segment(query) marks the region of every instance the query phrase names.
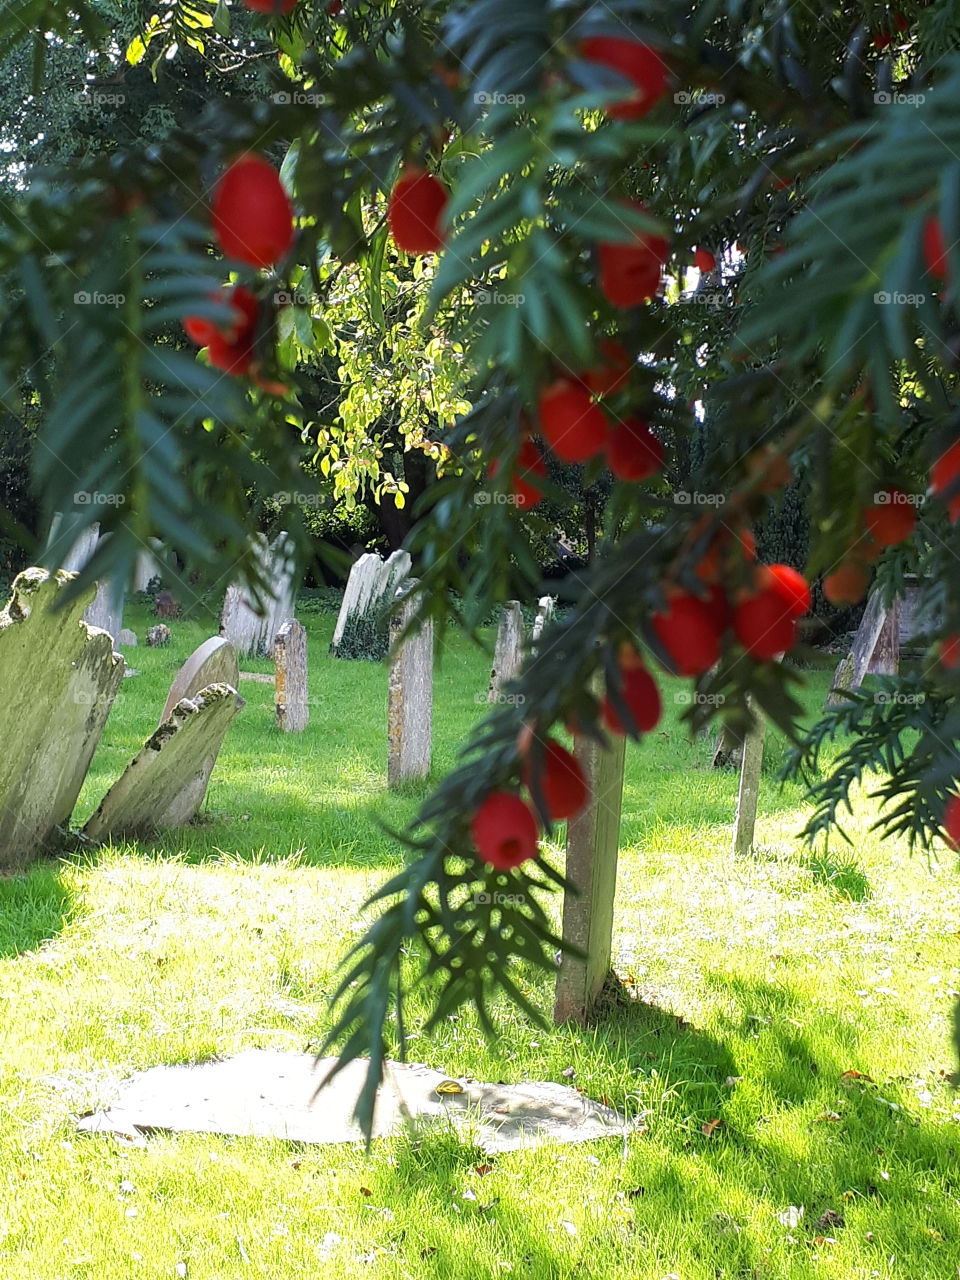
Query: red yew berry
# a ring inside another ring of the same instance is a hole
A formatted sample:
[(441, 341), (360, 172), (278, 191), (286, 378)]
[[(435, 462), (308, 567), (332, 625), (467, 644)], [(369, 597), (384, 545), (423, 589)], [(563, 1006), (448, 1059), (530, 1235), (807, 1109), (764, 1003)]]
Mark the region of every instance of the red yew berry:
[(946, 840), (952, 849), (960, 849), (960, 795), (953, 794), (948, 798), (943, 815), (943, 826)]
[(911, 536), (915, 528), (917, 516), (915, 506), (911, 503), (908, 495), (898, 488), (892, 488), (875, 495), (878, 500), (863, 511), (864, 524), (875, 543), (880, 547), (887, 547), (899, 544)]
[(929, 216), (924, 225), (922, 245), (925, 264), (930, 274), (942, 280), (948, 280), (948, 267), (947, 250), (940, 221), (934, 216)]
[(638, 41), (610, 36), (594, 36), (582, 40), (579, 47), (580, 54), (585, 60), (598, 63), (611, 69), (633, 84), (634, 90), (628, 97), (605, 107), (606, 114), (612, 118), (623, 120), (638, 119), (650, 112), (665, 95), (669, 84), (669, 68), (655, 49)]
[(716, 268), (716, 256), (711, 252), (703, 248), (696, 248), (694, 255), (694, 259), (695, 265), (701, 273), (706, 274), (713, 272)]
[(812, 601), (811, 589), (803, 575), (789, 565), (777, 563), (766, 567), (762, 571), (760, 584), (778, 593), (787, 607), (789, 616), (795, 619), (802, 617), (809, 611)]
[[(621, 664), (622, 685), (619, 691), (620, 698), (630, 713), (636, 725), (636, 731), (643, 733), (652, 731), (659, 722), (662, 708), (659, 690), (651, 674), (642, 663), (629, 666)], [(635, 732), (632, 727), (628, 730), (608, 694), (605, 698), (602, 707), (603, 720), (608, 730), (619, 737)]]
[(722, 635), (729, 626), (731, 618), (731, 610), (729, 600), (722, 586), (714, 582), (709, 588), (705, 602), (714, 620), (718, 632)]
[(948, 514), (951, 522), (956, 523), (960, 518), (960, 439), (949, 446), (934, 463), (931, 470), (930, 480), (932, 493), (939, 497), (951, 492), (948, 504)]
[(941, 664), (945, 669), (954, 670), (960, 668), (960, 635), (954, 635), (944, 639), (941, 645), (939, 658)]
[(444, 234), (441, 228), (441, 220), (449, 200), (449, 192), (437, 177), (418, 166), (407, 166), (391, 190), (388, 203), (388, 220), (392, 237), (398, 248), (408, 253), (418, 255), (440, 251), (444, 242)]
[(795, 641), (797, 599), (792, 592), (789, 597), (775, 585), (763, 587), (736, 605), (733, 614), (733, 632), (748, 654), (759, 660), (772, 660), (792, 648)]
[(579, 378), (595, 396), (611, 395), (623, 388), (628, 382), (632, 366), (630, 357), (625, 347), (618, 341), (610, 339), (601, 339), (597, 346), (604, 359), (604, 363), (585, 371)]
[(627, 481), (643, 481), (656, 474), (662, 466), (664, 455), (663, 446), (646, 423), (638, 419), (627, 419), (613, 425), (606, 440), (606, 455), (609, 469), (617, 478)]
[(256, 153), (245, 153), (232, 162), (219, 181), (212, 201), (212, 223), (220, 246), (225, 256), (246, 262), (256, 267), (271, 267), (288, 251), (294, 239), (293, 208), (276, 171), (268, 161)]
[(658, 638), (672, 660), (677, 674), (684, 676), (694, 676), (702, 674), (715, 664), (719, 657), (721, 629), (711, 605), (706, 601), (685, 591), (676, 591), (669, 595), (666, 610), (651, 615), (651, 624)]
[(187, 335), (200, 346), (207, 346), (211, 365), (233, 375), (245, 374), (250, 370), (254, 351), (253, 341), (259, 305), (251, 291), (239, 284), (230, 290), (229, 303), (235, 318), (222, 326), (203, 317), (184, 317), (183, 325)]
[(591, 399), (589, 392), (584, 386), (563, 377), (553, 382), (541, 393), (538, 403), (538, 414), (542, 432), (553, 453), (566, 462), (583, 462), (594, 456), (604, 448), (609, 431), (609, 426), (605, 414)]
[[(625, 227), (623, 239), (599, 243), (598, 248), (599, 278), (600, 290), (611, 304), (620, 309), (628, 309), (651, 299), (659, 289), (663, 267), (669, 255), (669, 244), (667, 239), (652, 232), (632, 231)], [(646, 212), (642, 205), (634, 204), (633, 208), (641, 212)]]
[(252, 11), (275, 15), (284, 15), (291, 12), (298, 0), (242, 0), (246, 7)]
[(823, 579), (823, 592), (828, 601), (836, 606), (858, 604), (866, 594), (869, 584), (868, 574), (862, 564), (851, 561), (843, 564)]
[[(536, 479), (547, 477), (547, 467), (538, 447), (532, 440), (524, 439), (518, 451), (516, 464), (512, 478), (511, 486), (516, 506), (525, 509), (530, 509), (539, 503), (543, 495), (542, 488), (536, 484)], [(489, 465), (488, 474), (492, 480), (500, 470), (500, 462), (498, 458)]]
[(536, 805), (535, 779), (539, 784), (547, 814), (554, 821), (563, 821), (574, 817), (583, 810), (589, 800), (589, 785), (581, 765), (570, 751), (554, 739), (547, 739), (542, 760), (535, 767), (529, 759), (524, 767), (524, 781)]
[(536, 855), (539, 830), (535, 816), (526, 803), (515, 793), (503, 791), (490, 793), (475, 813), (471, 825), (471, 833), (474, 844), (484, 861), (499, 870), (509, 870)]

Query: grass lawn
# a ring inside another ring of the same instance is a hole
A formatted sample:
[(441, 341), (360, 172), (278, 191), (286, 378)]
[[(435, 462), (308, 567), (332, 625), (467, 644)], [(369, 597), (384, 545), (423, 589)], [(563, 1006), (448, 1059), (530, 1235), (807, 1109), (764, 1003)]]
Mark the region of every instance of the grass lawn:
[[(311, 727), (299, 737), (274, 730), (271, 685), (241, 682), (247, 704), (229, 734), (208, 794), (204, 822), (189, 830), (48, 864), (0, 882), (0, 1278), (31, 1280), (369, 1276), (455, 1280), (510, 1276), (542, 1280), (693, 1280), (794, 1278), (936, 1280), (960, 1276), (960, 1103), (948, 1084), (951, 995), (959, 989), (960, 877), (952, 856), (931, 864), (869, 834), (870, 802), (861, 799), (852, 823), (856, 844), (814, 859), (793, 839), (802, 822), (801, 795), (772, 781), (784, 744), (770, 734), (755, 858), (736, 862), (728, 851), (737, 777), (710, 770), (710, 741), (688, 738), (667, 680), (665, 724), (641, 746), (629, 746), (615, 946), (617, 969), (638, 998), (593, 1027), (536, 1031), (505, 1007), (498, 1045), (488, 1048), (468, 1013), (428, 1040), (411, 1025), (408, 1056), (449, 1072), (494, 1080), (555, 1079), (570, 1066), (584, 1091), (645, 1119), (646, 1131), (630, 1138), (484, 1158), (443, 1134), (377, 1143), (369, 1157), (360, 1150), (196, 1136), (154, 1136), (142, 1147), (76, 1134), (74, 1121), (131, 1070), (261, 1047), (305, 1048), (319, 1036), (336, 960), (361, 927), (357, 907), (400, 857), (378, 824), (401, 825), (415, 810), (419, 792), (385, 793), (385, 669), (326, 658), (333, 616), (306, 615), (311, 645)], [(127, 651), (140, 676), (124, 681), (77, 810), (82, 821), (152, 729), (177, 666), (206, 633), (200, 624), (177, 623), (170, 649)], [(435, 766), (443, 771), (482, 709), (489, 659), (455, 637), (435, 681)], [(551, 985), (527, 978), (527, 993), (548, 1011)], [(822, 701), (828, 679), (812, 677), (810, 710)], [(132, 608), (124, 620), (142, 636), (149, 619)]]

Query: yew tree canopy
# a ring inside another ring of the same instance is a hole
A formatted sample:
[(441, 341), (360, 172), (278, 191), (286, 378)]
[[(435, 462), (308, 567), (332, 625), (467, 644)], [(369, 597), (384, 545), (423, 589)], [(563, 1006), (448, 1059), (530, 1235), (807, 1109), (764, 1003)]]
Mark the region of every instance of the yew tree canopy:
[[(790, 767), (811, 779), (815, 803), (807, 836), (827, 838), (854, 783), (877, 768), (885, 829), (924, 847), (937, 839), (959, 773), (956, 647), (938, 647), (960, 631), (957, 375), (960, 262), (960, 17), (950, 0), (890, 6), (779, 0), (610, 0), (440, 0), (256, 6), (197, 0), (140, 6), (33, 0), (0, 13), (9, 164), (0, 214), (0, 369), (4, 406), (33, 432), (33, 476), (46, 508), (77, 532), (94, 519), (113, 535), (87, 573), (123, 572), (149, 537), (162, 537), (206, 583), (257, 571), (250, 544), (264, 496), (303, 493), (303, 459), (315, 459), (324, 490), (351, 493), (371, 482), (403, 503), (403, 480), (385, 473), (369, 421), (394, 411), (405, 448), (423, 452), (439, 475), (420, 501), (410, 545), (418, 563), (422, 614), (475, 629), (498, 602), (540, 594), (535, 542), (550, 531), (536, 501), (517, 502), (522, 480), (562, 507), (570, 491), (541, 474), (540, 457), (585, 463), (581, 485), (608, 493), (596, 555), (565, 583), (566, 610), (524, 672), (516, 700), (492, 712), (406, 836), (411, 861), (375, 898), (380, 912), (346, 964), (333, 1043), (371, 1056), (371, 1088), (386, 1048), (402, 1040), (402, 991), (427, 968), (438, 1021), (471, 1001), (491, 1031), (490, 993), (504, 991), (524, 1005), (515, 962), (552, 970), (556, 946), (542, 898), (562, 880), (544, 856), (510, 871), (513, 902), (493, 902), (498, 873), (475, 856), (470, 821), (492, 792), (519, 790), (524, 766), (566, 722), (597, 734), (602, 685), (627, 728), (631, 662), (694, 674), (688, 721), (743, 725), (748, 693), (796, 742)], [(715, 628), (719, 654), (677, 655), (677, 634), (691, 635), (677, 592), (734, 612), (758, 587), (749, 536), (799, 486), (810, 521), (809, 579), (822, 577), (829, 596), (856, 600), (873, 580), (889, 598), (909, 572), (921, 580), (930, 654), (888, 697), (854, 696), (807, 733), (796, 728), (803, 661), (774, 662), (743, 618)], [(250, 151), (274, 165), (294, 203), (296, 236), (267, 270), (221, 255), (210, 208), (223, 169)], [(417, 253), (395, 184), (423, 172), (438, 221)], [(185, 316), (229, 333), (230, 359), (197, 353), (181, 326)], [(221, 285), (250, 290), (245, 333)], [(821, 745), (845, 734), (828, 777), (817, 773)], [(282, 523), (311, 549), (292, 497)], [(619, 444), (586, 442), (584, 420)], [(541, 787), (530, 798), (549, 827)]]

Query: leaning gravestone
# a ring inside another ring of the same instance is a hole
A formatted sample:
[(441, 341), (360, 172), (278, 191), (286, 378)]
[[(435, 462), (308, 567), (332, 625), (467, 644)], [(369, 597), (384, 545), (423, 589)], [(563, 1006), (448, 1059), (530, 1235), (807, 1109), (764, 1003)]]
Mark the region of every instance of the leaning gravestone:
[(91, 560), (99, 540), (99, 524), (95, 523), (90, 525), (74, 538), (66, 531), (60, 533), (63, 524), (61, 513), (56, 512), (53, 517), (47, 543), (47, 551), (56, 553), (61, 568), (70, 572), (79, 572)]
[(409, 575), (412, 563), (407, 551), (398, 550), (384, 562), (375, 554), (362, 555), (353, 566), (341, 606), (330, 649), (331, 656), (342, 658), (365, 658), (381, 661), (389, 649), (388, 613), (400, 585)]
[(220, 682), (206, 687), (193, 698), (180, 701), (108, 792), (82, 831), (91, 840), (105, 840), (113, 836), (133, 836), (184, 825), (194, 818), (204, 798), (208, 782), (228, 728), (237, 710), (236, 689)]
[(300, 732), (306, 728), (309, 720), (307, 651), (307, 634), (305, 628), (295, 620), (288, 620), (278, 630), (274, 643), (275, 681), (275, 709), (278, 727), (285, 732)]
[(221, 637), (211, 637), (200, 645), (182, 665), (172, 684), (162, 711), (161, 722), (165, 721), (179, 702), (185, 698), (191, 699), (203, 689), (213, 684), (226, 683), (237, 689), (239, 682), (239, 667), (236, 651), (230, 642)]
[(407, 781), (425, 778), (430, 772), (432, 736), (433, 620), (425, 621), (418, 632), (399, 642), (399, 638), (416, 613), (416, 606), (410, 594), (416, 582), (408, 581), (397, 595), (404, 600), (402, 607), (390, 617), (391, 655), (388, 690), (388, 786), (392, 787)]
[(81, 617), (93, 594), (92, 588), (55, 613), (54, 602), (73, 575), (30, 568), (15, 579), (10, 600), (0, 617), (0, 868), (17, 867), (50, 840), (58, 827), (67, 824), (124, 671), (124, 660), (113, 652), (112, 638), (85, 625)]
[(268, 545), (262, 535), (257, 542), (257, 556), (269, 589), (260, 613), (255, 599), (242, 585), (234, 584), (227, 588), (220, 623), (220, 634), (231, 642), (240, 656), (271, 656), (276, 634), (283, 622), (293, 616), (296, 592), (293, 546), (286, 532), (282, 532)]
[(498, 630), (493, 666), (491, 672), (487, 702), (498, 702), (501, 698), (501, 690), (503, 686), (517, 677), (521, 668), (523, 641), (523, 619), (521, 605), (516, 601), (509, 601), (504, 605)]

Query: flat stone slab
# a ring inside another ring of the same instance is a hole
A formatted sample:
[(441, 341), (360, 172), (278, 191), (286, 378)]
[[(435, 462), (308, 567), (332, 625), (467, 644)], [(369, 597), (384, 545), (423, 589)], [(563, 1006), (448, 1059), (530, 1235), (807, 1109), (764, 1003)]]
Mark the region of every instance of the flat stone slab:
[(181, 700), (106, 794), (82, 831), (90, 840), (106, 840), (113, 836), (133, 836), (184, 825), (194, 819), (206, 793), (207, 785), (228, 728), (237, 710), (237, 692), (231, 685), (220, 683), (208, 686), (191, 699)]
[[(130, 1137), (144, 1131), (203, 1132), (321, 1144), (360, 1142), (364, 1137), (351, 1118), (368, 1063), (361, 1059), (348, 1064), (331, 1083), (317, 1093), (317, 1084), (337, 1059), (272, 1050), (249, 1050), (229, 1059), (194, 1065), (159, 1066), (137, 1074), (120, 1086), (119, 1095), (111, 1108), (83, 1118), (77, 1127), (86, 1132), (111, 1132)], [(573, 1143), (642, 1131), (643, 1125), (558, 1083), (526, 1081), (514, 1085), (483, 1083), (467, 1078), (454, 1081), (462, 1092), (437, 1092), (437, 1086), (451, 1078), (424, 1065), (389, 1062), (377, 1101), (373, 1136), (381, 1137), (419, 1122), (449, 1124), (490, 1154), (550, 1143)]]

